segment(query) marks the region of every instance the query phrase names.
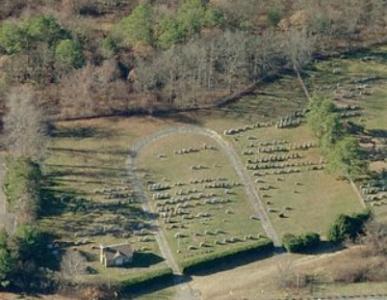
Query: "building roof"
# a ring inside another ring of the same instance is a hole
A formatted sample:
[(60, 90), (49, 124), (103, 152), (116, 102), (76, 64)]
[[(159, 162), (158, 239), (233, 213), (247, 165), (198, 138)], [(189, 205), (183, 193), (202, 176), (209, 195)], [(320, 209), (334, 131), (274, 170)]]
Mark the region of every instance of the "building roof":
[(119, 257), (119, 256), (130, 257), (133, 255), (133, 249), (131, 245), (127, 243), (123, 244), (114, 245), (106, 246), (101, 246), (104, 254), (105, 254), (107, 259), (110, 260)]

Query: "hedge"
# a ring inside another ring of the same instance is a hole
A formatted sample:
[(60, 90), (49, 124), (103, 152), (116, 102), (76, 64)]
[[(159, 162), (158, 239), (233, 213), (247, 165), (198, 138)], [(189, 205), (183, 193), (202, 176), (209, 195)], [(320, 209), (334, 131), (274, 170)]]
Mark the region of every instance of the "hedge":
[(137, 275), (139, 276), (135, 276), (125, 279), (121, 280), (119, 286), (124, 291), (131, 291), (135, 289), (139, 289), (147, 286), (156, 282), (160, 282), (162, 281), (171, 279), (173, 277), (173, 273), (172, 269), (168, 267), (166, 267), (146, 272), (142, 272)]
[(236, 247), (230, 248), (224, 251), (221, 251), (209, 254), (205, 256), (197, 257), (183, 261), (180, 265), (182, 269), (183, 273), (190, 273), (210, 268), (227, 261), (232, 258), (237, 258), (242, 257), (249, 254), (256, 254), (260, 253), (263, 254), (272, 251), (274, 247), (272, 240), (264, 239), (256, 242), (252, 244), (243, 245)]
[(320, 238), (319, 234), (311, 232), (301, 235), (297, 236), (292, 234), (285, 234), (283, 238), (283, 245), (289, 253), (290, 252), (301, 253), (306, 252), (312, 250), (318, 246), (319, 246), (320, 242)]

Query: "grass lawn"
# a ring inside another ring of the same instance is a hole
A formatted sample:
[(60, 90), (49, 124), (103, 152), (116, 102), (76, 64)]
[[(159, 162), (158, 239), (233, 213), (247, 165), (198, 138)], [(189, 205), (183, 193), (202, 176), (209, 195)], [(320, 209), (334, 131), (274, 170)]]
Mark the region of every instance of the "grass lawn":
[[(133, 276), (137, 276), (140, 272), (165, 268), (165, 264), (152, 233), (148, 214), (143, 211), (132, 191), (131, 183), (127, 173), (126, 162), (130, 143), (143, 135), (149, 134), (168, 124), (168, 122), (147, 118), (110, 118), (84, 121), (58, 123), (44, 164), (44, 169), (47, 179), (47, 189), (51, 197), (45, 208), (45, 215), (40, 222), (42, 226), (57, 236), (59, 240), (68, 242), (68, 247), (64, 250), (71, 251), (75, 248), (87, 257), (87, 266), (97, 271), (97, 275), (86, 275), (73, 279), (85, 281), (107, 280), (114, 282), (125, 280)], [(133, 264), (126, 268), (111, 268), (107, 270), (99, 263), (98, 248), (99, 244), (108, 245), (125, 242), (131, 243), (136, 251)]]
[[(153, 200), (153, 206), (162, 215), (161, 207), (176, 211), (181, 207), (185, 214), (178, 214), (171, 217), (174, 223), (169, 223), (167, 218), (162, 218), (162, 224), (170, 245), (175, 252), (179, 262), (198, 256), (204, 256), (209, 253), (220, 252), (234, 246), (252, 243), (260, 236), (264, 234), (259, 221), (250, 219), (254, 212), (247, 201), (243, 186), (235, 186), (227, 188), (209, 188), (204, 186), (215, 182), (231, 184), (240, 182), (226, 155), (217, 147), (216, 143), (209, 138), (193, 134), (176, 134), (155, 142), (142, 152), (139, 158), (139, 167), (145, 171), (144, 177), (149, 184), (154, 183), (167, 184), (171, 187), (164, 191), (169, 194), (168, 200)], [(164, 202), (181, 197), (178, 192), (188, 192), (186, 197), (192, 196), (185, 208), (183, 204), (168, 204)], [(179, 155), (174, 152), (184, 148), (200, 148), (199, 152)], [(195, 179), (199, 180), (206, 179), (213, 181), (206, 183), (192, 183)], [(192, 166), (202, 165), (202, 170), (192, 170)], [(204, 143), (209, 147), (215, 146), (215, 149), (202, 149)], [(223, 241), (232, 238), (241, 240), (239, 241), (231, 242)], [(244, 240), (247, 235), (251, 235), (253, 239)], [(149, 192), (149, 196), (151, 197), (158, 192)], [(175, 238), (178, 233), (183, 238)], [(211, 199), (215, 199), (215, 203), (210, 203)], [(199, 215), (209, 214), (209, 217)], [(156, 206), (160, 203), (164, 206)], [(163, 154), (163, 158), (158, 157)], [(218, 246), (215, 241), (219, 242)]]

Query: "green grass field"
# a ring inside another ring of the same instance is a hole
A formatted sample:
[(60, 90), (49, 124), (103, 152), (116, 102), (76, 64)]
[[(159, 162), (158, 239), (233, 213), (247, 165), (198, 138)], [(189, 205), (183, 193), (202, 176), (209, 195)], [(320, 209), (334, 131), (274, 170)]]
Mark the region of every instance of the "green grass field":
[[(83, 275), (73, 279), (79, 281), (104, 281), (117, 282), (138, 276), (142, 272), (161, 269), (166, 267), (164, 260), (160, 255), (160, 251), (151, 231), (151, 225), (147, 213), (142, 210), (142, 204), (137, 201), (132, 189), (131, 183), (128, 177), (126, 166), (129, 144), (143, 134), (147, 134), (163, 126), (164, 122), (150, 119), (111, 119), (58, 123), (48, 153), (44, 166), (44, 170), (47, 178), (47, 189), (53, 196), (45, 209), (45, 215), (40, 222), (42, 226), (54, 234), (59, 240), (68, 242), (67, 252), (76, 249), (87, 257), (87, 266), (98, 272), (94, 275)], [(100, 244), (107, 245), (122, 243), (130, 242), (136, 251), (133, 264), (125, 268), (110, 268), (106, 270), (99, 262), (99, 252), (97, 248)]]

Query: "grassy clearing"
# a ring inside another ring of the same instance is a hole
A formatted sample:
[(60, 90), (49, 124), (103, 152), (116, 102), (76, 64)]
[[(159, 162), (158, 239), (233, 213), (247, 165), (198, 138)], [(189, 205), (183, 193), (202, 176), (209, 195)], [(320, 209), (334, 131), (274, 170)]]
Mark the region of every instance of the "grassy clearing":
[[(260, 167), (256, 170), (249, 170), (250, 174), (256, 178), (257, 186), (264, 201), (274, 226), (281, 235), (288, 233), (300, 234), (310, 231), (314, 231), (324, 236), (330, 225), (340, 213), (349, 213), (361, 210), (361, 205), (349, 183), (337, 179), (323, 170), (324, 164), (319, 151), (315, 146), (317, 142), (305, 125), (296, 128), (286, 129), (278, 129), (274, 127), (256, 129), (230, 137), (241, 154), (247, 167)], [(287, 149), (291, 147), (297, 147), (306, 144), (312, 144), (312, 148), (304, 150)], [(271, 153), (262, 153), (263, 149), (272, 147), (276, 149)], [(273, 158), (273, 162), (258, 162), (258, 160)], [(287, 158), (296, 153), (299, 158)], [(282, 152), (275, 147), (286, 147)], [(289, 175), (284, 172), (293, 170)], [(281, 160), (281, 156), (288, 156)], [(311, 170), (314, 166), (318, 170)], [(247, 151), (254, 152), (248, 155)], [(263, 147), (265, 143), (269, 145)]]
[[(47, 194), (52, 202), (45, 210), (45, 216), (40, 222), (42, 226), (57, 236), (59, 240), (67, 242), (66, 251), (71, 251), (75, 248), (87, 258), (86, 266), (96, 271), (95, 275), (74, 276), (73, 280), (82, 281), (103, 281), (118, 282), (136, 277), (142, 272), (152, 270), (160, 270), (166, 267), (155, 240), (153, 236), (148, 214), (142, 210), (132, 191), (131, 182), (125, 167), (130, 143), (141, 137), (157, 130), (161, 127), (166, 126), (167, 122), (144, 118), (133, 118), (129, 119), (111, 118), (72, 122), (64, 122), (58, 123), (50, 146), (49, 153), (44, 165), (44, 169), (47, 179)], [(136, 251), (133, 264), (125, 268), (112, 268), (106, 269), (99, 263), (98, 248), (99, 244), (110, 245), (124, 242), (130, 242)]]
[[(218, 149), (216, 144), (209, 138), (193, 134), (175, 134), (154, 143), (144, 150), (139, 159), (141, 168), (145, 171), (144, 177), (149, 185), (158, 184), (168, 185), (168, 189), (161, 191), (149, 191), (150, 197), (159, 193), (167, 193), (166, 199), (153, 201), (154, 210), (158, 211), (162, 219), (162, 225), (170, 245), (176, 254), (178, 261), (182, 264), (186, 261), (201, 256), (211, 255), (244, 245), (254, 244), (264, 233), (258, 220), (250, 219), (255, 214), (247, 201), (243, 186), (239, 185), (239, 179), (232, 167), (227, 156)], [(178, 155), (174, 152), (184, 148), (197, 148), (198, 152)], [(223, 183), (230, 186), (226, 188), (209, 188), (208, 184)], [(202, 180), (208, 178), (208, 183), (194, 183), (194, 180)], [(193, 170), (192, 167), (201, 165), (203, 169)], [(178, 198), (186, 200), (178, 204)], [(204, 149), (204, 143), (211, 149)], [(247, 235), (252, 237), (246, 239)], [(181, 192), (186, 195), (181, 196)]]

